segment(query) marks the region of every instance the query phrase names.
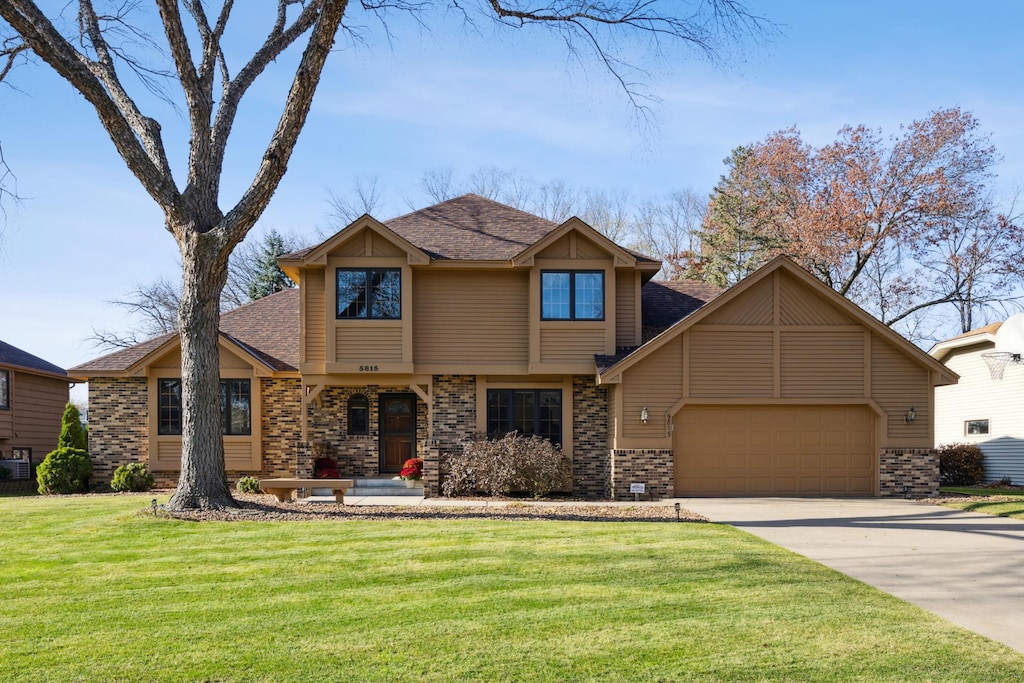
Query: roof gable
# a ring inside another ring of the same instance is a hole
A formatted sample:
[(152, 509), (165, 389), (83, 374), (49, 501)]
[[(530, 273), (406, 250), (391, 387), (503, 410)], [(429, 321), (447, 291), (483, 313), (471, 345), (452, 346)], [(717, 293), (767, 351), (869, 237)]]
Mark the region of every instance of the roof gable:
[[(430, 257), (414, 244), (371, 216), (364, 214), (337, 233), (316, 246), (281, 256), (278, 260), (282, 268), (291, 277), (297, 280), (297, 266), (326, 265), (328, 256), (340, 250), (344, 252), (347, 245), (354, 246), (348, 255), (372, 256), (377, 255), (390, 257), (404, 252), (410, 264), (424, 264), (429, 262)], [(364, 236), (364, 241), (359, 243), (360, 236)], [(368, 230), (370, 234), (369, 239), (365, 238)]]
[[(957, 376), (936, 360), (856, 305), (815, 278), (787, 257), (778, 256), (704, 306), (672, 326), (624, 358), (620, 359), (613, 365), (608, 365), (598, 373), (598, 382), (609, 380), (635, 364), (698, 323), (715, 320), (715, 316), (723, 311), (728, 311), (732, 303), (749, 296), (754, 299), (763, 294), (763, 283), (779, 270), (786, 278), (808, 290), (809, 294), (833, 307), (846, 320), (863, 325), (879, 335), (915, 362), (936, 373), (947, 382), (955, 382)], [(821, 311), (812, 311), (810, 315), (820, 315)], [(763, 321), (748, 322), (744, 324), (758, 324)], [(756, 304), (751, 310), (759, 310)]]
[[(638, 262), (637, 256), (618, 245), (577, 217), (572, 217), (516, 255), (512, 260), (516, 266), (532, 266), (536, 258), (563, 238), (573, 233), (583, 237), (589, 243), (581, 248), (576, 245), (574, 241), (570, 241), (570, 252), (566, 254), (566, 258), (594, 258), (594, 248), (612, 258), (616, 267), (636, 267)], [(652, 267), (655, 262), (660, 269), (660, 262), (651, 261)]]
[(929, 350), (929, 354), (940, 361), (944, 361), (947, 356), (955, 350), (985, 343), (995, 343), (997, 333), (1002, 325), (1001, 321), (986, 325), (937, 343)]
[[(220, 323), (221, 343), (229, 352), (246, 360), (257, 369), (257, 375), (295, 371), (298, 366), (299, 293), (297, 289), (287, 289), (249, 303), (222, 314)], [(95, 376), (120, 375), (138, 376), (144, 374), (149, 365), (168, 355), (180, 346), (178, 333), (168, 333), (143, 342), (129, 348), (116, 351), (70, 369), (70, 375), (80, 378)]]

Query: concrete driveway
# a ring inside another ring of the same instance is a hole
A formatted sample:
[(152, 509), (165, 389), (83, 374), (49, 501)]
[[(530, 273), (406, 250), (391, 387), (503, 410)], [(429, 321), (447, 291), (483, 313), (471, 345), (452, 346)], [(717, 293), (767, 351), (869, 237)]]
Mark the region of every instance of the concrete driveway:
[(735, 526), (919, 606), (964, 627), (1024, 652), (1024, 521), (961, 511), (899, 499), (689, 498), (679, 500), (682, 506), (715, 521)]

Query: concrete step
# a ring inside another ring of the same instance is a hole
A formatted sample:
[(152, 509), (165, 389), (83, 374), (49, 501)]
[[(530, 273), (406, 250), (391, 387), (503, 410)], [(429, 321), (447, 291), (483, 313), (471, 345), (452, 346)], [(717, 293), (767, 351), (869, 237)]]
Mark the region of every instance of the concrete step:
[[(407, 487), (403, 480), (396, 480), (389, 477), (369, 477), (367, 478), (355, 478), (353, 487), (346, 492), (346, 498), (373, 496), (422, 497), (423, 493), (423, 487)], [(317, 495), (319, 489), (314, 489), (312, 494)]]

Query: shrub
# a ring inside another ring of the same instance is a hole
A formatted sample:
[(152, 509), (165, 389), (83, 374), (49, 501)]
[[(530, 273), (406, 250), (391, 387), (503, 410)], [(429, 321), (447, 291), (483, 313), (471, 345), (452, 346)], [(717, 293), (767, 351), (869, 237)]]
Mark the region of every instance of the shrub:
[(239, 492), (257, 494), (261, 492), (258, 478), (249, 476), (244, 476), (239, 479), (236, 486)]
[(536, 497), (544, 496), (552, 491), (567, 488), (569, 483), (570, 467), (568, 459), (559, 448), (540, 436), (526, 436), (513, 432), (497, 439), (479, 437), (463, 442), (461, 453), (448, 454), (445, 459), (445, 475), (441, 491), (447, 496), (482, 492), (491, 495), (506, 495), (512, 492), (526, 491)]
[(66, 494), (84, 492), (88, 492), (88, 481), (92, 471), (92, 464), (86, 451), (79, 449), (64, 447), (60, 447), (47, 455), (37, 468), (36, 473), (39, 494)]
[(61, 422), (61, 428), (58, 439), (58, 448), (69, 448), (87, 451), (87, 436), (82, 426), (80, 413), (76, 405), (72, 402), (68, 402), (65, 407)]
[(946, 486), (971, 486), (980, 482), (984, 475), (984, 456), (980, 448), (973, 444), (949, 444), (938, 447), (940, 467), (940, 484)]
[(111, 484), (112, 490), (120, 492), (140, 492), (152, 489), (155, 483), (154, 477), (143, 463), (131, 463), (117, 467), (114, 473)]

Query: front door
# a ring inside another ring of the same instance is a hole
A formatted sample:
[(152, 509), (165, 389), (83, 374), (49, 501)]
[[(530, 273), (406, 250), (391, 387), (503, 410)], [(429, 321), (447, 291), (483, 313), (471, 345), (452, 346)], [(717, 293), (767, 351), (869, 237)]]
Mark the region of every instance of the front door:
[(380, 415), (380, 473), (398, 473), (406, 460), (415, 457), (416, 422), (416, 394), (381, 394), (379, 399)]

